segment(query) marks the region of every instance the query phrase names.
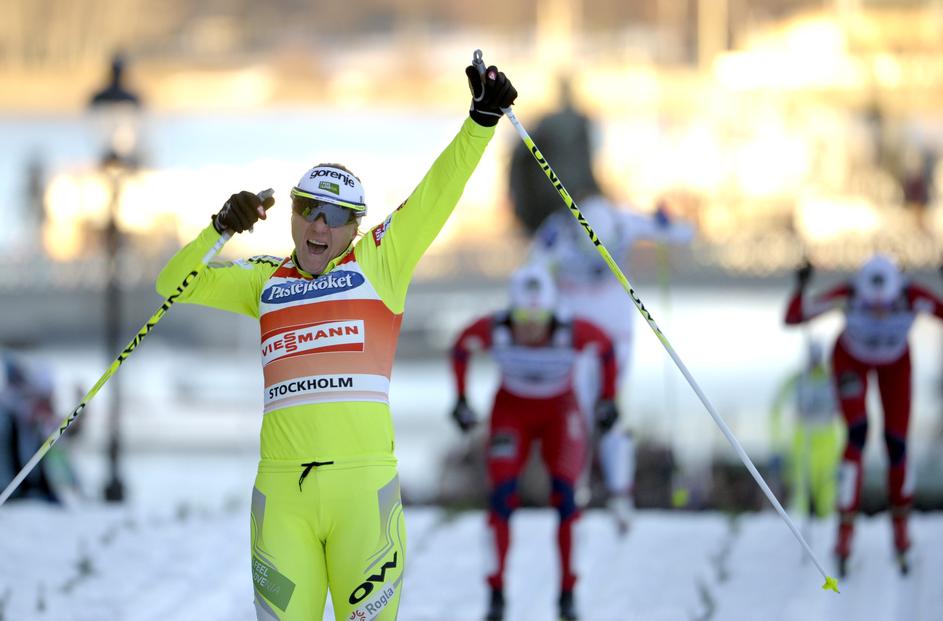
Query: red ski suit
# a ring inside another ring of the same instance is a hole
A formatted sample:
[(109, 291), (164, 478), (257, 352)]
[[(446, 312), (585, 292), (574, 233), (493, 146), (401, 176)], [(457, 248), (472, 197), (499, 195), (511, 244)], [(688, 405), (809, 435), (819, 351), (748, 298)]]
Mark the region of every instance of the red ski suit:
[(603, 371), (602, 399), (614, 399), (616, 366), (612, 341), (595, 324), (576, 319), (566, 321), (554, 316), (546, 343), (535, 346), (515, 344), (508, 312), (500, 312), (479, 319), (466, 328), (457, 339), (452, 350), (452, 361), (458, 395), (463, 396), (468, 359), (474, 349), (490, 350), (501, 371), (501, 385), (496, 394), (491, 416), (487, 458), (490, 487), (489, 522), (494, 538), (495, 564), (487, 579), (492, 588), (502, 588), (506, 555), (510, 544), (509, 519), (518, 504), (517, 489), (518, 476), (526, 462), (533, 441), (540, 440), (542, 458), (551, 476), (551, 502), (559, 514), (558, 541), (561, 569), (561, 591), (571, 591), (577, 579), (571, 563), (572, 527), (579, 514), (574, 492), (576, 483), (585, 465), (588, 439), (585, 418), (579, 410), (572, 388), (572, 369), (578, 352), (593, 347), (601, 359)]
[(943, 303), (930, 292), (912, 283), (904, 283), (900, 294), (889, 306), (871, 307), (856, 292), (852, 283), (846, 283), (809, 299), (803, 299), (801, 289), (795, 292), (787, 308), (785, 324), (793, 325), (810, 320), (834, 308), (841, 308), (845, 315), (845, 325), (835, 344), (832, 356), (833, 379), (848, 433), (840, 474), (838, 503), (842, 521), (837, 554), (848, 556), (852, 524), (860, 502), (862, 459), (868, 428), (866, 397), (869, 374), (873, 371), (878, 383), (884, 416), (884, 435), (889, 465), (887, 480), (888, 492), (895, 529), (895, 545), (901, 551), (910, 546), (906, 530), (906, 519), (912, 499), (913, 487), (907, 464), (907, 436), (911, 407), (911, 363), (908, 336), (917, 313), (930, 313), (943, 320)]

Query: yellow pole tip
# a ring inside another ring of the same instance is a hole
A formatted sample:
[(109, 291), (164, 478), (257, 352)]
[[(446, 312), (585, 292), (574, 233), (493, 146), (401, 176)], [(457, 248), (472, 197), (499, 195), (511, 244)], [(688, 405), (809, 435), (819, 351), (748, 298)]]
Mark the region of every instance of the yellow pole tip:
[(837, 580), (833, 577), (827, 575), (825, 582), (822, 587), (823, 590), (830, 590), (836, 593), (840, 593), (838, 586)]

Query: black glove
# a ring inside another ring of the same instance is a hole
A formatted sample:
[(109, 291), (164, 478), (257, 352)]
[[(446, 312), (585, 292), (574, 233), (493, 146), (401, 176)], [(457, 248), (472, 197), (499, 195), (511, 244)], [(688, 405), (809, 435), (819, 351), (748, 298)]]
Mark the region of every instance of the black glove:
[(464, 396), (460, 396), (451, 413), (452, 417), (462, 432), (466, 433), (472, 429), (477, 423), (477, 418), (474, 412), (468, 405)]
[(808, 259), (805, 259), (802, 265), (796, 270), (796, 277), (797, 285), (800, 289), (804, 289), (808, 284), (814, 272), (814, 267)]
[(512, 105), (517, 96), (517, 91), (503, 72), (499, 72), (495, 66), (489, 66), (482, 76), (473, 65), (469, 65), (465, 70), (472, 96), (472, 100), (469, 112), (470, 116), (477, 124), (487, 127), (495, 126), (503, 114), (500, 108), (506, 108)]
[(594, 414), (597, 427), (601, 432), (607, 432), (612, 428), (619, 417), (619, 413), (614, 401), (605, 399), (598, 401), (595, 407)]
[(235, 233), (240, 233), (249, 229), (260, 219), (265, 219), (265, 210), (274, 205), (274, 198), (270, 196), (263, 202), (254, 192), (242, 191), (237, 194), (233, 194), (213, 219), (214, 226), (219, 233), (229, 230)]

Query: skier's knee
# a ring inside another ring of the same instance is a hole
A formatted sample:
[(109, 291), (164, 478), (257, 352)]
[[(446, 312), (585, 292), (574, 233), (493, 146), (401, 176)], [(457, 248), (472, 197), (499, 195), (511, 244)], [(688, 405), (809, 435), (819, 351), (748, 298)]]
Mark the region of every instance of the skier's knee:
[(554, 477), (551, 482), (551, 503), (558, 511), (561, 521), (569, 519), (576, 514), (578, 508), (576, 504), (574, 486), (569, 482), (563, 479)]
[(902, 463), (906, 456), (906, 441), (902, 438), (894, 434), (886, 432), (884, 435), (890, 467), (894, 467)]
[(867, 418), (865, 417), (848, 426), (848, 444), (854, 447), (860, 451), (862, 451), (865, 445), (868, 429), (868, 425)]
[(512, 513), (516, 505), (517, 479), (510, 479), (494, 486), (489, 498), (489, 506), (492, 513), (503, 520), (509, 520)]

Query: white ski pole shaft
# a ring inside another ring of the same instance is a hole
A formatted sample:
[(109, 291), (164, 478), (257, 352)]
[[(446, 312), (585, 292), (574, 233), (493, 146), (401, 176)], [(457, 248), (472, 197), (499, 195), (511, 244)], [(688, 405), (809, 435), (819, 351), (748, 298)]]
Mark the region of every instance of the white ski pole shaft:
[[(184, 291), (197, 277), (228, 241), (232, 234), (227, 230), (201, 260), (185, 277), (174, 293), (170, 295), (137, 333), (88, 392), (84, 396), (72, 412), (62, 420), (58, 428), (51, 433), (40, 447), (0, 494), (0, 507), (4, 504), (9, 497), (81, 414), (87, 405), (107, 382), (118, 370), (123, 363), (136, 349), (151, 330), (163, 317)], [(263, 202), (274, 194), (274, 190), (268, 189), (257, 195)]]
[[(770, 489), (733, 433), (706, 396), (640, 299), (628, 280), (598, 237), (538, 148), (509, 107), (503, 111), (515, 128), (520, 137), (555, 188), (572, 214), (581, 225), (600, 254), (632, 300), (634, 304), (662, 344), (685, 378), (765, 495), (809, 556), (826, 581), (822, 588), (837, 591), (837, 582), (827, 574), (799, 530)], [(480, 50), (475, 50), (473, 65), (482, 70), (484, 65)]]

